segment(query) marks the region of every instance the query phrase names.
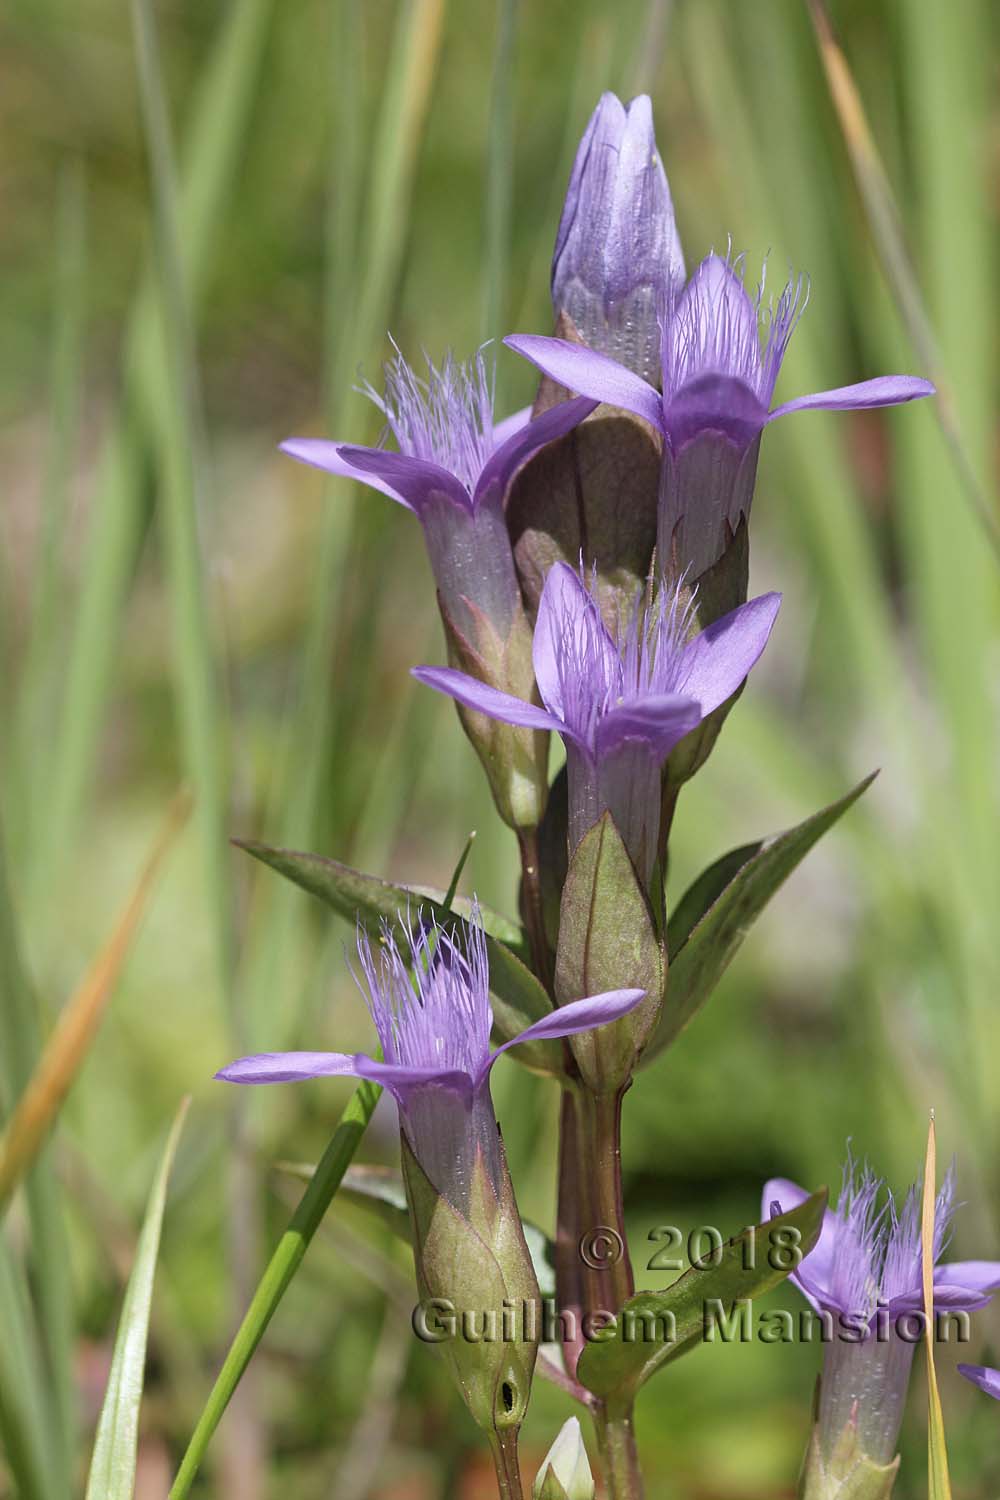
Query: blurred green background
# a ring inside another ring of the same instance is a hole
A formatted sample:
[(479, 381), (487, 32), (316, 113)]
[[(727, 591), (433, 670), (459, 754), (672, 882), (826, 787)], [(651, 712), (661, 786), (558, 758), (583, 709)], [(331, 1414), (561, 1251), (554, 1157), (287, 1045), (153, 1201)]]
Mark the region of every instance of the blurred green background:
[[(881, 271), (804, 7), (795, 0), (546, 0), (398, 0), (141, 0), (7, 0), (0, 18), (0, 288), (3, 505), (0, 509), (0, 814), (19, 936), (45, 1030), (107, 936), (178, 782), (192, 782), (198, 801), (44, 1165), (59, 1183), (56, 1227), (41, 1247), (21, 1202), (7, 1221), (4, 1263), (28, 1266), (42, 1341), (73, 1366), (77, 1414), (63, 1479), (79, 1490), (142, 1206), (166, 1126), (183, 1092), (195, 1095), (168, 1206), (154, 1308), (138, 1496), (163, 1496), (231, 1333), (300, 1188), (274, 1164), (318, 1157), (347, 1092), (335, 1081), (234, 1099), (210, 1075), (241, 1050), (363, 1045), (368, 1023), (342, 963), (348, 929), (225, 843), (231, 833), (312, 848), (395, 878), (444, 884), (469, 831), (478, 830), (465, 887), (513, 911), (517, 860), (448, 704), (408, 678), (411, 664), (443, 659), (431, 583), (414, 521), (375, 495), (324, 482), (275, 451), (289, 433), (373, 440), (377, 414), (352, 389), (358, 370), (375, 379), (389, 328), (405, 350), (467, 354), (488, 334), (549, 328), (548, 262), (573, 149), (601, 89), (650, 92), (689, 267), (714, 245), (810, 272), (813, 296), (785, 363), (777, 398), (896, 370), (926, 373)], [(798, 821), (879, 765), (880, 780), (765, 914), (706, 1012), (631, 1090), (625, 1116), (626, 1189), (639, 1262), (652, 1227), (753, 1222), (769, 1174), (837, 1187), (847, 1139), (900, 1189), (920, 1172), (928, 1107), (936, 1106), (942, 1157), (958, 1155), (960, 1211), (953, 1254), (1000, 1255), (999, 574), (928, 402), (894, 411), (795, 415), (766, 436), (754, 512), (752, 588), (785, 594), (773, 646), (677, 816), (672, 895), (724, 849)], [(408, 1261), (355, 1208), (336, 1203), (213, 1446), (202, 1495), (400, 1500), (492, 1494), (473, 1429), (433, 1357), (408, 1334)], [(996, 487), (999, 124), (997, 10), (989, 0), (837, 0), (831, 11), (887, 164), (971, 467), (991, 506)], [(793, 1494), (819, 1349), (755, 1346), (701, 1348), (646, 1387), (637, 1414), (653, 1497), (743, 1500)], [(548, 1224), (553, 1208), (554, 1095), (542, 1082), (502, 1064), (495, 1091), (523, 1211)], [(993, 1497), (1000, 1489), (997, 1409), (952, 1375), (957, 1350), (940, 1352), (956, 1496)], [(522, 1445), (529, 1474), (570, 1408), (539, 1381)], [(924, 1494), (922, 1365), (917, 1364), (898, 1495)], [(497, 377), (503, 407), (531, 399), (531, 370), (503, 351)], [(361, 1155), (391, 1161), (395, 1128), (390, 1109), (378, 1113)], [(1000, 1316), (978, 1314), (974, 1357), (1000, 1354)], [(58, 1383), (38, 1374), (39, 1406), (57, 1451)], [(13, 1009), (4, 1007), (0, 1045), (11, 1056)], [(135, 48), (155, 18), (159, 55)], [(791, 1287), (768, 1305), (797, 1307)]]

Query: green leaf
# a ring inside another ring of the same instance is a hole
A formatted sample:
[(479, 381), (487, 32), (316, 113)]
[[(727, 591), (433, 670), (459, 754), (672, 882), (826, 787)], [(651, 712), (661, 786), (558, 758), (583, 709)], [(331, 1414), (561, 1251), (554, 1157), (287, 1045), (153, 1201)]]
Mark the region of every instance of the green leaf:
[(577, 1379), (616, 1410), (628, 1410), (641, 1386), (664, 1365), (708, 1339), (733, 1336), (725, 1330), (740, 1326), (740, 1305), (778, 1285), (794, 1266), (817, 1243), (828, 1194), (824, 1188), (790, 1211), (744, 1231), (714, 1252), (707, 1252), (703, 1267), (693, 1266), (665, 1291), (638, 1292), (621, 1310), (607, 1340), (586, 1343), (578, 1365)]
[(646, 989), (648, 998), (627, 1016), (598, 1029), (568, 1039), (586, 1083), (598, 1093), (620, 1088), (631, 1074), (637, 1056), (655, 1024), (662, 998), (665, 965), (652, 914), (624, 844), (608, 812), (581, 840), (571, 859), (562, 898), (555, 978), (556, 995), (560, 1004), (621, 987)]
[(824, 833), (837, 822), (871, 784), (877, 772), (869, 776), (844, 797), (788, 831), (754, 845), (747, 845), (726, 855), (703, 873), (682, 899), (668, 925), (670, 960), (666, 997), (657, 1031), (643, 1057), (646, 1062), (666, 1049), (710, 995), (752, 925), (770, 899)]
[[(478, 901), (478, 907), (483, 927), (487, 935), (496, 939), (524, 962), (528, 962), (529, 946), (522, 926)], [(471, 917), (473, 902), (471, 898), (457, 894), (451, 902), (445, 900), (446, 893), (438, 887), (415, 885), (405, 888), (417, 896), (425, 898), (467, 920)]]
[[(364, 874), (336, 861), (316, 855), (275, 848), (255, 842), (233, 840), (242, 849), (321, 900), (348, 920), (358, 919), (375, 931), (383, 919), (397, 932), (402, 930), (401, 916), (422, 906), (445, 928), (454, 928), (456, 914), (414, 888), (392, 884), (371, 875)], [(486, 933), (495, 1030), (501, 1041), (510, 1040), (537, 1020), (550, 1013), (552, 1007), (542, 985), (520, 959), (498, 939)], [(561, 1043), (545, 1041), (530, 1043), (516, 1050), (520, 1061), (542, 1071), (559, 1073), (562, 1069)]]
[(720, 897), (742, 868), (765, 847), (765, 839), (738, 847), (722, 856), (699, 875), (681, 898), (670, 917), (667, 928), (668, 952), (672, 960), (687, 940), (696, 925)]
[(189, 1101), (184, 1099), (173, 1122), (153, 1184), (123, 1304), (106, 1393), (98, 1423), (85, 1500), (132, 1500), (135, 1479), (139, 1416), (144, 1381), (146, 1349), (154, 1280), (168, 1181)]
[(350, 1098), (332, 1138), (261, 1279), (202, 1412), (168, 1496), (168, 1500), (180, 1500), (189, 1493), (209, 1443), (269, 1323), (299, 1267), (312, 1238), (339, 1187), (368, 1124), (382, 1089), (366, 1080), (359, 1084)]

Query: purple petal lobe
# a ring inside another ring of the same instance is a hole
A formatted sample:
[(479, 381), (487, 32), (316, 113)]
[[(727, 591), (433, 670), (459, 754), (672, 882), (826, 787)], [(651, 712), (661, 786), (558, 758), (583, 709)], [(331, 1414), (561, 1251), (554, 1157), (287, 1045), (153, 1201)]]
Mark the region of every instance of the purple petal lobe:
[(419, 515), (424, 505), (433, 498), (443, 495), (466, 512), (472, 508), (472, 498), (461, 482), (452, 474), (435, 464), (387, 450), (341, 445), (340, 455), (354, 470), (361, 471), (361, 478), (370, 475), (379, 480), (385, 492), (394, 491)]
[(969, 1261), (951, 1262), (935, 1268), (935, 1289), (939, 1282), (963, 1287), (973, 1293), (982, 1295), (1000, 1290), (1000, 1261)]
[(466, 707), (503, 722), (534, 729), (562, 731), (564, 727), (559, 719), (542, 709), (485, 684), (457, 670), (449, 668), (417, 667), (410, 672), (417, 680), (454, 699)]
[(703, 717), (727, 700), (740, 685), (763, 653), (781, 603), (780, 594), (770, 593), (750, 601), (711, 624), (684, 648), (681, 681), (683, 694), (697, 700)]
[(356, 1076), (367, 1079), (389, 1089), (405, 1108), (411, 1091), (420, 1089), (437, 1088), (446, 1089), (465, 1098), (471, 1097), (474, 1082), (468, 1073), (454, 1069), (400, 1065), (381, 1062), (363, 1055), (357, 1055), (355, 1068)]
[(343, 445), (332, 441), (292, 438), (280, 444), (281, 450), (299, 461), (337, 476), (351, 479), (369, 486), (388, 496), (409, 509), (414, 509), (409, 500), (394, 487), (373, 474), (365, 472), (346, 461), (341, 452)]
[[(836, 1305), (832, 1296), (833, 1271), (841, 1224), (834, 1212), (826, 1208), (821, 1233), (814, 1247), (804, 1258), (800, 1266), (793, 1271), (790, 1278), (815, 1309)], [(762, 1197), (762, 1222), (766, 1222), (772, 1215), (772, 1208), (775, 1202), (783, 1213), (789, 1212), (805, 1201), (811, 1194), (789, 1179), (770, 1179), (765, 1185)]]
[(899, 404), (935, 394), (936, 388), (931, 382), (917, 377), (903, 376), (883, 376), (859, 383), (799, 397), (783, 404), (771, 412), (768, 418), (769, 422), (793, 411), (807, 409), (849, 409), (878, 407)]
[(682, 738), (699, 724), (703, 716), (698, 702), (691, 696), (669, 693), (660, 695), (652, 695), (616, 706), (608, 712), (598, 725), (596, 743), (597, 760), (602, 761), (613, 754), (628, 742), (638, 742), (648, 745), (652, 755), (662, 761)]
[(575, 1001), (555, 1009), (514, 1038), (498, 1047), (489, 1061), (489, 1067), (501, 1053), (526, 1041), (561, 1038), (602, 1026), (630, 1012), (645, 998), (646, 991), (638, 989), (623, 989), (604, 993)]
[(717, 434), (742, 451), (754, 442), (768, 419), (767, 407), (743, 379), (730, 374), (711, 372), (692, 379), (664, 402), (664, 423), (671, 448), (676, 455), (687, 445), (707, 433)]
[(564, 688), (564, 678), (567, 661), (577, 665), (583, 663), (591, 652), (598, 652), (607, 664), (605, 670), (610, 673), (612, 663), (617, 662), (617, 651), (588, 591), (575, 571), (567, 563), (557, 562), (548, 572), (540, 601), (532, 648), (533, 664), (540, 695), (547, 708), (565, 722), (568, 710)]
[(598, 401), (583, 397), (561, 403), (519, 428), (496, 448), (484, 467), (475, 488), (474, 497), (477, 501), (492, 486), (496, 486), (501, 496), (505, 495), (516, 474), (540, 449), (569, 431), (587, 417), (597, 407)]
[(493, 427), (493, 445), (494, 451), (518, 432), (531, 420), (532, 407), (528, 405), (495, 423)]
[(586, 397), (634, 412), (659, 430), (663, 428), (662, 402), (659, 392), (644, 380), (613, 360), (586, 347), (556, 338), (536, 335), (514, 335), (505, 338), (504, 343), (535, 364), (558, 383)]
[(215, 1076), (219, 1080), (244, 1084), (260, 1084), (290, 1082), (326, 1076), (359, 1076), (359, 1063), (371, 1060), (348, 1054), (306, 1051), (281, 1053), (268, 1053), (243, 1057), (219, 1071)]
[(672, 397), (688, 383), (708, 374), (729, 375), (744, 382), (753, 391), (758, 392), (762, 373), (757, 310), (732, 264), (713, 253), (701, 263), (664, 321), (662, 352), (664, 394)]
[(1000, 1371), (993, 1368), (960, 1363), (956, 1366), (962, 1375), (984, 1392), (995, 1399), (1000, 1400)]

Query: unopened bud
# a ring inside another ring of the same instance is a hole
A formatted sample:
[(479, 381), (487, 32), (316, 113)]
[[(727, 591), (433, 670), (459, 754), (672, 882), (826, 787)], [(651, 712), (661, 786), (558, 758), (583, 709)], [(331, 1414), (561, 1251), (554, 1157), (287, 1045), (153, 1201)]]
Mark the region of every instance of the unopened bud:
[(552, 294), (556, 314), (566, 311), (590, 346), (615, 358), (655, 385), (659, 375), (658, 307), (665, 293), (684, 282), (684, 266), (666, 177), (657, 152), (649, 97), (639, 95), (626, 108), (614, 94), (604, 93), (578, 146), (556, 242), (552, 271)]
[(572, 1416), (564, 1425), (551, 1447), (537, 1475), (533, 1490), (534, 1500), (595, 1500), (595, 1483), (586, 1452), (578, 1419)]

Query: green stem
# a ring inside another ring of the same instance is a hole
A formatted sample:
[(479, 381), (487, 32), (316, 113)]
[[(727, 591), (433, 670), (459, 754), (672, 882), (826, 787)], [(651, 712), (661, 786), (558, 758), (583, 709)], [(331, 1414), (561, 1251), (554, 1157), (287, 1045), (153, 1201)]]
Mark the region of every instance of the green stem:
[[(580, 1254), (590, 1269), (583, 1286), (586, 1309), (617, 1314), (634, 1293), (634, 1279), (625, 1227), (621, 1173), (620, 1128), (623, 1091), (599, 1096), (582, 1090), (576, 1097), (576, 1129), (571, 1138), (578, 1154), (577, 1170), (581, 1193), (581, 1216), (585, 1227), (580, 1242)], [(605, 1402), (597, 1402), (593, 1411), (610, 1500), (643, 1500), (644, 1488), (635, 1437), (632, 1405), (610, 1409)]]
[(578, 1143), (581, 1182), (589, 1184), (588, 1204), (589, 1215), (584, 1224), (584, 1236), (590, 1230), (592, 1245), (581, 1244), (581, 1252), (592, 1268), (592, 1308), (617, 1314), (634, 1293), (635, 1287), (625, 1225), (621, 1173), (620, 1128), (623, 1090), (616, 1094), (595, 1095), (583, 1089), (578, 1096)]
[(611, 1414), (602, 1404), (595, 1415), (610, 1500), (643, 1500), (645, 1489), (639, 1461), (635, 1435), (632, 1407)]
[(496, 1470), (496, 1475), (500, 1500), (523, 1500), (523, 1494), (518, 1457), (518, 1428), (506, 1428), (491, 1434), (490, 1443)]
[[(363, 1081), (350, 1098), (338, 1126), (264, 1273), (199, 1419), (167, 1500), (180, 1500), (188, 1494), (211, 1439), (269, 1323), (302, 1260), (306, 1250), (338, 1188), (366, 1128), (382, 1089)], [(510, 1492), (518, 1498), (520, 1490)]]

